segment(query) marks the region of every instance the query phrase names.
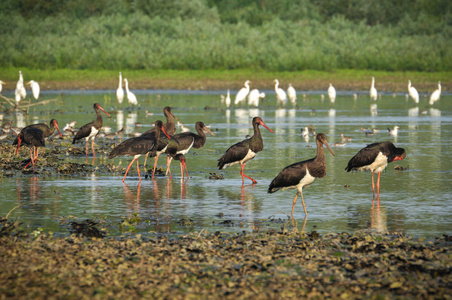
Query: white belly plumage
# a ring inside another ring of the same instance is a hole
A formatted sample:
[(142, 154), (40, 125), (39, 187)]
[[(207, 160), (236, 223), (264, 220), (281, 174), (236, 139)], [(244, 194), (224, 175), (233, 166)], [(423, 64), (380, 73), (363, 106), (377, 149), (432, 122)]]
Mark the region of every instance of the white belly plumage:
[(315, 178), (310, 174), (308, 169), (307, 168), (305, 176), (301, 179), (297, 185), (283, 188), (282, 190), (295, 188), (299, 191), (301, 192), (303, 188), (303, 187), (307, 187), (314, 182)]
[(189, 151), (193, 145), (195, 140), (193, 137), (193, 140), (191, 144), (188, 148), (178, 151), (177, 150), (177, 154), (182, 154), (184, 155), (189, 152)]
[(256, 156), (256, 153), (249, 149), (248, 152), (244, 158), (240, 160), (233, 162), (225, 164), (223, 168), (224, 170), (227, 167), (240, 163), (241, 164), (246, 163), (252, 159)]
[(86, 137), (86, 141), (87, 141), (91, 138), (93, 138), (98, 134), (99, 130), (97, 130), (93, 125), (91, 128), (91, 131), (88, 137)]
[(370, 170), (370, 171), (379, 173), (383, 171), (387, 166), (388, 165), (388, 161), (387, 157), (380, 152), (372, 164), (361, 167), (359, 170)]

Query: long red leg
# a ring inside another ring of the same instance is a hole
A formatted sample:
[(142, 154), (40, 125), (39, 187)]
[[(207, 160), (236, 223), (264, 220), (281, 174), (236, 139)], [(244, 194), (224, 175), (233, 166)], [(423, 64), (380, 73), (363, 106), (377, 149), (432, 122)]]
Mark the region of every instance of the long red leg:
[(155, 156), (155, 161), (153, 171), (152, 178), (154, 179), (156, 169), (157, 165), (157, 162), (160, 154), (157, 154), (156, 158)]
[(140, 172), (138, 158), (137, 160), (137, 170), (139, 177), (139, 182), (141, 182), (141, 179)]
[(291, 213), (292, 218), (293, 218), (293, 214), (294, 210), (298, 195), (298, 192), (297, 192), (293, 200), (293, 205)]
[(168, 156), (167, 159), (167, 169), (166, 174), (167, 176), (169, 172), (170, 178), (172, 178), (172, 177), (170, 169), (170, 165), (172, 160), (172, 157)]
[(95, 157), (94, 144), (94, 139), (93, 137), (92, 142), (91, 148), (93, 152), (93, 165), (95, 161)]
[(242, 185), (244, 182), (244, 178), (242, 177), (246, 177), (251, 180), (253, 184), (257, 183), (257, 181), (252, 178), (248, 176), (243, 173), (243, 170), (245, 166), (245, 164), (242, 164), (241, 169), (242, 181)]
[(134, 158), (130, 164), (129, 164), (123, 179), (122, 181), (124, 184), (124, 181), (131, 166), (134, 162), (136, 160), (135, 156)]
[(377, 184), (377, 205), (379, 208), (379, 198), (380, 182), (380, 177), (381, 173), (382, 172), (378, 173)]
[(189, 176), (187, 166), (185, 161), (184, 164), (182, 165), (184, 165), (187, 176), (187, 181), (189, 178)]
[(18, 140), (18, 144), (15, 155), (17, 155), (18, 152), (21, 144), (22, 139), (21, 139), (19, 135)]
[(149, 153), (150, 152), (146, 153), (145, 158), (145, 160), (143, 166), (145, 169), (147, 161), (147, 160)]

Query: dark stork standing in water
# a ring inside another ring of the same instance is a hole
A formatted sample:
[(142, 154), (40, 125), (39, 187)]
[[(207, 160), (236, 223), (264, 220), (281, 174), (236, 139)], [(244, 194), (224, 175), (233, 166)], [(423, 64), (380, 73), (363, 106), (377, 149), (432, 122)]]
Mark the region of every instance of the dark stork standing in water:
[(261, 134), (259, 129), (259, 125), (263, 126), (268, 130), (273, 133), (273, 131), (269, 128), (267, 126), (260, 117), (254, 117), (252, 123), (254, 133), (252, 137), (244, 140), (231, 146), (231, 147), (227, 149), (225, 154), (218, 159), (218, 164), (219, 170), (222, 170), (229, 166), (240, 163), (241, 165), (241, 169), (240, 173), (242, 177), (242, 186), (244, 183), (244, 176), (251, 180), (254, 185), (257, 181), (244, 174), (243, 171), (246, 163), (255, 157), (257, 153), (263, 150), (263, 142)]
[[(165, 153), (169, 154), (169, 158), (167, 161), (167, 174), (169, 173), (171, 178), (170, 164), (173, 158), (180, 154), (184, 155), (189, 152), (191, 148), (199, 149), (203, 147), (206, 141), (206, 132), (213, 136), (215, 136), (206, 126), (202, 121), (198, 121), (195, 126), (197, 133), (187, 132), (180, 133), (175, 135), (174, 138), (175, 142), (169, 143)], [(188, 175), (188, 169), (187, 171), (187, 177)]]
[(109, 116), (111, 115), (105, 111), (98, 103), (94, 103), (93, 107), (96, 112), (97, 116), (96, 120), (93, 121), (81, 127), (76, 134), (73, 140), (73, 144), (75, 144), (77, 140), (79, 140), (83, 138), (85, 138), (86, 144), (86, 160), (87, 162), (88, 148), (88, 141), (91, 137), (92, 143), (91, 148), (93, 152), (93, 165), (94, 163), (95, 157), (94, 144), (94, 140), (99, 131), (102, 127), (103, 123), (103, 121), (102, 117), (100, 113), (100, 109), (102, 111)]
[(114, 148), (109, 155), (109, 159), (113, 158), (120, 155), (127, 155), (134, 156), (133, 160), (128, 166), (122, 181), (123, 183), (131, 166), (136, 159), (137, 161), (137, 169), (139, 177), (139, 181), (141, 182), (140, 170), (139, 167), (138, 158), (143, 155), (151, 151), (156, 151), (156, 145), (158, 144), (160, 137), (160, 130), (169, 138), (170, 138), (164, 128), (162, 121), (158, 120), (155, 124), (156, 131), (154, 137), (145, 136), (141, 136), (128, 139), (123, 142)]
[[(174, 135), (176, 131), (175, 118), (176, 118), (171, 109), (172, 108), (168, 106), (164, 108), (163, 112), (166, 118), (167, 122), (163, 126), (168, 135)], [(160, 139), (156, 151), (151, 153), (155, 155), (155, 159), (152, 178), (154, 178), (155, 173), (158, 159), (161, 154), (165, 152), (168, 144), (168, 140), (164, 139)], [(151, 137), (155, 136), (155, 126), (154, 128), (143, 133), (142, 136), (147, 136)], [(145, 167), (148, 156), (150, 152), (148, 152), (145, 157), (144, 167)]]
[(314, 158), (292, 164), (284, 168), (272, 181), (268, 189), (268, 193), (273, 193), (281, 189), (283, 190), (296, 188), (298, 190), (293, 201), (291, 215), (293, 219), (293, 214), (298, 195), (299, 194), (301, 195), (305, 216), (307, 216), (307, 212), (304, 201), (302, 192), (303, 188), (308, 186), (313, 183), (316, 178), (323, 178), (326, 174), (326, 164), (323, 146), (324, 144), (326, 146), (333, 156), (335, 156), (327, 141), (326, 134), (320, 133), (316, 135), (317, 153)]
[[(26, 145), (30, 147), (30, 151), (31, 161), (34, 171), (34, 166), (38, 156), (38, 147), (45, 147), (44, 135), (43, 131), (37, 128), (31, 127), (27, 127), (22, 129), (17, 138), (13, 143), (13, 145), (17, 144), (19, 145), (16, 151), (16, 155), (17, 155), (20, 145)], [(30, 164), (28, 163), (25, 168)]]
[(404, 149), (395, 147), (393, 143), (389, 141), (384, 141), (386, 142), (373, 143), (362, 149), (352, 158), (350, 160), (345, 170), (349, 172), (353, 170), (370, 170), (372, 174), (372, 181), (373, 197), (375, 198), (374, 172), (378, 172), (377, 187), (377, 202), (379, 206), (379, 199), (380, 177), (381, 172), (387, 167), (388, 163), (399, 160), (403, 160), (406, 156), (406, 153)]
[[(44, 139), (45, 139), (52, 135), (56, 129), (61, 137), (63, 137), (58, 126), (58, 122), (54, 119), (53, 118), (50, 122), (50, 127), (48, 126), (44, 123), (32, 124), (25, 127), (21, 131), (26, 130), (29, 128), (35, 128), (40, 129), (43, 133), (43, 135)], [(19, 140), (19, 134), (14, 141), (13, 144), (16, 145), (17, 143), (16, 155), (21, 145), (21, 140)], [(36, 155), (35, 162), (37, 158), (37, 156)], [(25, 167), (25, 169), (28, 165), (28, 163)]]

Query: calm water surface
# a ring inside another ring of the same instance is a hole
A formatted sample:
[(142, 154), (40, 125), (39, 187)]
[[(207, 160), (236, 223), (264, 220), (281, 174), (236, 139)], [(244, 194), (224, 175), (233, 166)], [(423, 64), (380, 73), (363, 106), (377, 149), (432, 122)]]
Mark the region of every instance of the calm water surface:
[[(339, 95), (334, 105), (321, 100), (319, 93), (308, 94), (304, 99), (300, 92), (297, 108), (278, 109), (274, 106), (275, 96), (268, 90), (266, 99), (259, 108), (237, 107), (226, 109), (220, 105), (219, 92), (142, 91), (137, 94), (141, 106), (134, 108), (116, 102), (113, 91), (96, 91), (83, 93), (43, 94), (42, 99), (59, 98), (59, 102), (47, 106), (31, 108), (29, 115), (15, 114), (2, 116), (4, 120), (13, 120), (18, 127), (57, 118), (61, 128), (74, 119), (78, 127), (95, 119), (92, 103), (98, 102), (112, 114), (111, 118), (104, 117), (104, 126), (110, 126), (114, 132), (127, 124), (129, 133), (147, 131), (158, 118), (164, 120), (162, 112), (164, 106), (170, 105), (181, 122), (193, 131), (196, 120), (210, 125), (216, 136), (208, 136), (205, 148), (191, 151), (187, 156), (187, 165), (191, 178), (182, 182), (178, 161), (172, 164), (173, 178), (159, 177), (154, 180), (145, 179), (139, 185), (136, 169), (132, 167), (124, 185), (120, 175), (94, 173), (87, 176), (62, 176), (24, 175), (14, 178), (1, 177), (2, 191), (0, 215), (4, 215), (20, 204), (11, 214), (32, 231), (40, 227), (58, 234), (67, 234), (69, 226), (62, 219), (106, 219), (111, 235), (119, 234), (116, 229), (121, 219), (137, 214), (143, 221), (134, 227), (138, 233), (199, 230), (204, 228), (210, 231), (250, 231), (256, 228), (281, 228), (290, 213), (295, 190), (280, 191), (273, 194), (267, 194), (268, 185), (281, 169), (292, 163), (314, 157), (316, 149), (314, 136), (305, 141), (300, 130), (306, 126), (314, 126), (316, 131), (325, 133), (336, 157), (326, 152), (327, 176), (315, 182), (303, 192), (308, 214), (305, 231), (317, 230), (322, 233), (372, 229), (383, 232), (403, 231), (415, 237), (430, 237), (452, 233), (452, 108), (450, 95), (443, 95), (439, 103), (429, 107), (427, 98), (421, 97), (421, 103), (417, 106), (403, 95), (385, 95), (375, 103), (364, 94), (355, 101), (352, 95)], [(360, 172), (346, 173), (344, 169), (349, 159), (367, 144), (388, 140), (407, 150), (406, 160), (391, 163), (381, 177), (380, 207), (372, 208), (371, 174)], [(261, 128), (265, 149), (246, 165), (245, 173), (259, 181), (254, 187), (248, 180), (242, 187), (239, 166), (234, 166), (220, 172), (216, 169), (217, 160), (229, 146), (252, 134), (251, 118), (259, 115), (274, 133)], [(111, 162), (125, 166), (131, 161), (130, 157), (115, 158), (112, 162), (102, 156), (95, 163)], [(293, 212), (301, 229), (304, 215), (300, 198)], [(362, 127), (381, 129), (381, 133), (367, 136), (361, 131)], [(84, 157), (65, 156), (64, 161), (84, 163)], [(400, 126), (398, 137), (389, 136), (386, 129)], [(213, 171), (224, 176), (223, 180), (208, 179)], [(354, 139), (341, 146), (341, 133)], [(394, 171), (395, 166), (408, 168), (404, 171)], [(164, 158), (160, 158), (159, 166), (164, 166)]]

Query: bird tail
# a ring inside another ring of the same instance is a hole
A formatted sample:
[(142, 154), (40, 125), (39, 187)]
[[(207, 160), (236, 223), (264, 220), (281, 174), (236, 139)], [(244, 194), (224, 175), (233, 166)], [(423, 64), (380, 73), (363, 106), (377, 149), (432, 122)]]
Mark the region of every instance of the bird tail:
[(218, 165), (217, 165), (219, 168), (219, 170), (223, 170), (225, 168), (224, 157), (223, 155), (219, 160), (218, 158)]
[(272, 193), (276, 192), (281, 188), (273, 187), (273, 186), (271, 183), (268, 189), (267, 193)]

